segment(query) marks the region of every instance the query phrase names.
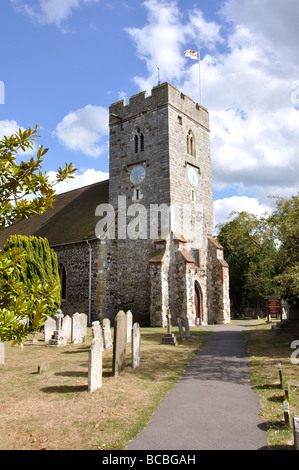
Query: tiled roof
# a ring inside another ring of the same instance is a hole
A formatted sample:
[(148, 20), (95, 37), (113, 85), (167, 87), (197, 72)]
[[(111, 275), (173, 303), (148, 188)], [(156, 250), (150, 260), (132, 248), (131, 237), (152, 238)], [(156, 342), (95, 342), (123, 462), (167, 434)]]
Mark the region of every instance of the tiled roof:
[(28, 219), (23, 220), (12, 226), (0, 231), (0, 247), (2, 249), (10, 235), (33, 235), (47, 238), (51, 246), (71, 243), (83, 240), (95, 238), (95, 226), (99, 219), (95, 214), (96, 207), (103, 203), (108, 203), (109, 195), (109, 180), (105, 180), (100, 182), (64, 193), (56, 196), (53, 208), (49, 208), (45, 213), (40, 216), (33, 216)]

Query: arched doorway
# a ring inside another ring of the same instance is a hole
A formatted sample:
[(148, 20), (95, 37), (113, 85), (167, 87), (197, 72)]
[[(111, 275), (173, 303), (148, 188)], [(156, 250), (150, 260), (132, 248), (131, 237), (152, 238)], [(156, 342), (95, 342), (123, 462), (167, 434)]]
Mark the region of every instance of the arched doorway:
[(197, 325), (199, 324), (200, 325), (202, 321), (202, 313), (201, 315), (202, 309), (202, 300), (201, 289), (198, 283), (196, 282), (195, 281), (194, 293), (194, 297), (195, 317), (195, 324)]

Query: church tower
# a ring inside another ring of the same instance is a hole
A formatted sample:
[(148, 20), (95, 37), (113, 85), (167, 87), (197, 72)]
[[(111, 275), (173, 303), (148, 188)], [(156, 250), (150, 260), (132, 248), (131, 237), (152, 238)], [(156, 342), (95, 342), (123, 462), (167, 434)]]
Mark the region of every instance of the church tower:
[(153, 88), (150, 96), (145, 92), (132, 96), (128, 105), (124, 100), (110, 105), (110, 153), (109, 204), (114, 208), (116, 216), (106, 241), (107, 262), (105, 283), (107, 316), (113, 319), (119, 310), (131, 310), (135, 321), (139, 321), (141, 325), (165, 326), (167, 311), (171, 312), (173, 324), (180, 318), (188, 320), (189, 324), (205, 324), (209, 322), (229, 322), (228, 267), (224, 260), (222, 247), (213, 238), (213, 210), (209, 118), (208, 112), (169, 83), (164, 83)]

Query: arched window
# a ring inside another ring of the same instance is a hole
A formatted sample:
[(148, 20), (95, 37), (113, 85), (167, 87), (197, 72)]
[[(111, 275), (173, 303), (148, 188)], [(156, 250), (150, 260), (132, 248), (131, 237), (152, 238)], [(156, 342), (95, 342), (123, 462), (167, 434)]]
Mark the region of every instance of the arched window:
[(135, 152), (136, 153), (143, 152), (144, 150), (144, 136), (140, 129), (138, 127), (135, 132), (134, 138), (134, 142), (135, 148), (134, 146)]
[(194, 135), (192, 131), (193, 130), (189, 130), (188, 134), (187, 135), (187, 153), (195, 157), (195, 140)]
[(61, 300), (66, 300), (67, 289), (66, 288), (66, 272), (64, 266), (61, 264), (60, 263), (58, 268), (59, 272), (61, 287)]

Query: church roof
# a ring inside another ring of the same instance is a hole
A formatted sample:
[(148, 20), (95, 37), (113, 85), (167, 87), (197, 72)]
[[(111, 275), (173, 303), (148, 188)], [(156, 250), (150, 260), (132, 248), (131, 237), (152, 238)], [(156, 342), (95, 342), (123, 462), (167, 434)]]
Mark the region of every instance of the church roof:
[(57, 195), (53, 204), (53, 208), (48, 208), (46, 212), (39, 216), (33, 216), (28, 219), (22, 220), (16, 224), (1, 231), (0, 234), (0, 247), (2, 249), (10, 235), (24, 235), (28, 236), (33, 235), (39, 237), (44, 237), (48, 239), (50, 246), (60, 245), (72, 243), (88, 239), (95, 239), (95, 226), (99, 219), (95, 214), (96, 207), (103, 203), (108, 203), (109, 195), (109, 180), (105, 180), (97, 183)]

